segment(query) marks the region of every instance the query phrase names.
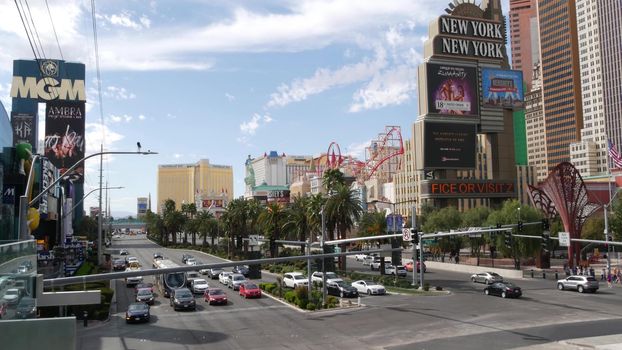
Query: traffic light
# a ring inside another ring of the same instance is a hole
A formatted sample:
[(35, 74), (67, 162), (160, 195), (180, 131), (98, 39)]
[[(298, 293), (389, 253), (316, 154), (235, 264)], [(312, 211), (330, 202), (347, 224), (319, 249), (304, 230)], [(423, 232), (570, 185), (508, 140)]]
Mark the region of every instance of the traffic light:
[(550, 233), (548, 231), (544, 231), (542, 234), (542, 238), (541, 245), (542, 249), (545, 253), (549, 251), (548, 246), (549, 248), (549, 244), (550, 236), (549, 238)]
[(410, 229), (411, 233), (411, 237), (414, 244), (417, 245), (420, 243), (419, 240), (420, 237), (419, 236), (417, 228), (412, 228)]
[(518, 222), (517, 228), (519, 233), (521, 233), (523, 229), (523, 223), (520, 219)]
[(511, 232), (507, 231), (505, 233), (505, 245), (509, 250), (512, 246), (512, 239)]
[(550, 229), (550, 227), (549, 220), (545, 218), (543, 219), (542, 220), (542, 227), (543, 231), (549, 231)]

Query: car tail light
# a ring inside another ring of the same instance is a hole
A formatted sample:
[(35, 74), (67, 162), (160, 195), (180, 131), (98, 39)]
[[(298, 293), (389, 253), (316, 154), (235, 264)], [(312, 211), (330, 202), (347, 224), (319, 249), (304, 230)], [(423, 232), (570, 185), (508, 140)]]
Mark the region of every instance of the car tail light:
[(507, 291), (512, 291), (512, 288), (506, 288)]

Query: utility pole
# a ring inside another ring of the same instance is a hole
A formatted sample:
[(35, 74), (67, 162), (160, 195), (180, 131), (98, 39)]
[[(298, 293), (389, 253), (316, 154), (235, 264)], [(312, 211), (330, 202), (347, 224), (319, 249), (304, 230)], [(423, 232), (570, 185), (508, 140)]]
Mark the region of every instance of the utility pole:
[(97, 244), (98, 252), (98, 265), (103, 265), (103, 256), (102, 233), (102, 191), (103, 173), (102, 175), (103, 167), (103, 144), (100, 144), (100, 153), (101, 151), (100, 157), (99, 192), (99, 201), (98, 224), (98, 234), (97, 238), (98, 238)]
[[(325, 307), (326, 305), (327, 292), (326, 285), (326, 276), (325, 261), (325, 257), (322, 260), (322, 302)], [(321, 211), (321, 221), (322, 231), (321, 236), (320, 245), (322, 249), (322, 253), (324, 254), (324, 246), (326, 226), (325, 219), (325, 206), (322, 206)]]
[[(417, 246), (418, 244), (421, 250), (421, 243), (419, 239), (417, 227), (416, 216), (416, 206), (412, 206), (412, 219), (411, 221), (415, 236), (411, 236), (411, 240), (413, 241), (413, 272), (412, 285), (414, 286), (416, 283), (417, 266), (416, 262), (417, 258)], [(423, 261), (420, 261), (420, 265), (422, 269)]]

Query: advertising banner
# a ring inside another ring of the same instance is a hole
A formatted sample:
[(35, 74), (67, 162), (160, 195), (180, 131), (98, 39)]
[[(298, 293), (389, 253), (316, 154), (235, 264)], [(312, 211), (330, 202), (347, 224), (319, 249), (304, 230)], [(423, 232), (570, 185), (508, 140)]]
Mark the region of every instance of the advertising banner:
[(442, 64), (428, 63), (427, 68), (428, 109), (431, 114), (456, 115), (457, 116), (478, 117), (479, 113), (478, 78), (476, 67), (465, 67)]
[(479, 180), (464, 179), (460, 180), (430, 180), (422, 181), (420, 189), (421, 196), (424, 198), (508, 198), (516, 196), (516, 190), (515, 183), (510, 180)]
[[(56, 169), (51, 162), (47, 159), (42, 159), (41, 164), (41, 172), (42, 176), (41, 187), (40, 191), (42, 191), (46, 188), (50, 186), (56, 179)], [(52, 190), (43, 195), (40, 200), (39, 205), (39, 211), (42, 218), (46, 218), (48, 213), (48, 196), (55, 194)]]
[(424, 169), (466, 169), (475, 167), (476, 149), (476, 124), (470, 124), (432, 122), (426, 121), (424, 128)]
[[(85, 153), (85, 141), (84, 137), (85, 125), (85, 102), (51, 101), (46, 103), (46, 120), (45, 141), (44, 146), (45, 150), (45, 154), (55, 167), (59, 169), (61, 174), (83, 158)], [(82, 183), (84, 174), (84, 165), (80, 164), (72, 173), (67, 175), (72, 182), (77, 183)]]
[(36, 120), (35, 115), (31, 114), (11, 112), (11, 122), (13, 133), (13, 146), (14, 146), (20, 143), (28, 143), (35, 148), (36, 146)]
[(523, 78), (522, 71), (494, 69), (488, 68), (481, 69), (482, 77), (483, 105), (488, 107), (511, 108), (522, 108), (524, 105)]

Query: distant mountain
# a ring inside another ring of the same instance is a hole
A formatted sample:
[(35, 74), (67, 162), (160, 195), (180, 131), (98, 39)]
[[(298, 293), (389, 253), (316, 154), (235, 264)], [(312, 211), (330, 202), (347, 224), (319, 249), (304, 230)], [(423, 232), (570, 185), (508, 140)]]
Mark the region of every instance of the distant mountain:
[(127, 217), (131, 216), (134, 218), (136, 218), (136, 213), (133, 213), (125, 211), (119, 211), (111, 210), (112, 216), (113, 218), (118, 219), (129, 218)]

